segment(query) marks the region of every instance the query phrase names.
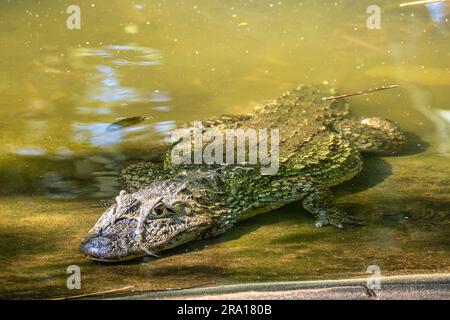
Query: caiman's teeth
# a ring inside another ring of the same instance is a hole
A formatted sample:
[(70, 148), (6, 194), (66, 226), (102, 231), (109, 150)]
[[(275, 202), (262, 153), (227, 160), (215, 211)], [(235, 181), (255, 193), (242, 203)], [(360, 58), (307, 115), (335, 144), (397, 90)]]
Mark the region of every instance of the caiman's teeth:
[(145, 248), (142, 248), (142, 250), (150, 256), (156, 257), (159, 258), (159, 255), (156, 254)]

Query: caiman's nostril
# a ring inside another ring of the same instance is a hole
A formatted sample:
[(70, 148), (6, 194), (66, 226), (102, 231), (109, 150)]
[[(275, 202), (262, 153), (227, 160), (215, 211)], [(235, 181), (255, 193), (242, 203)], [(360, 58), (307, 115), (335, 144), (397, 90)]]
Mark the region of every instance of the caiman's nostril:
[(105, 237), (101, 236), (97, 236), (95, 237), (91, 237), (84, 240), (80, 245), (80, 252), (88, 257), (96, 259), (107, 259), (111, 256), (112, 252), (112, 244), (111, 240)]

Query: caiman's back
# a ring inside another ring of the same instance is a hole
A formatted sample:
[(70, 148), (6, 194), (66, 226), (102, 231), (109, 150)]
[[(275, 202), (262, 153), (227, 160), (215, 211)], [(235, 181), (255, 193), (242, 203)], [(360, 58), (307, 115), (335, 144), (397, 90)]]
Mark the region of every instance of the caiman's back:
[[(205, 121), (202, 123), (204, 127), (217, 129), (223, 131), (227, 129), (257, 130), (264, 129), (279, 129), (279, 161), (280, 165), (277, 175), (291, 176), (300, 174), (313, 177), (330, 186), (338, 184), (351, 178), (360, 171), (362, 162), (359, 152), (341, 133), (334, 129), (334, 124), (346, 119), (349, 114), (348, 107), (344, 100), (323, 101), (322, 97), (333, 94), (332, 89), (323, 87), (302, 85), (295, 89), (286, 93), (272, 102), (257, 107), (253, 114), (248, 115), (226, 116)], [(268, 137), (269, 149), (271, 141)], [(198, 167), (206, 168), (203, 164)]]

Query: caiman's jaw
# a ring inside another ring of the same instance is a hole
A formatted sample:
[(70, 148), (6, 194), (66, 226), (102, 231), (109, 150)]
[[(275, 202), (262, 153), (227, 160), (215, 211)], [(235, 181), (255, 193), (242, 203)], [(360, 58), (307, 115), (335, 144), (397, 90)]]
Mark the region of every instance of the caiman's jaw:
[(183, 185), (176, 190), (172, 188), (167, 190), (153, 186), (146, 190), (145, 197), (141, 197), (139, 193), (131, 195), (123, 191), (116, 198), (117, 204), (111, 206), (101, 217), (80, 245), (80, 251), (87, 257), (93, 260), (108, 262), (118, 262), (148, 255), (155, 256), (159, 252), (199, 238), (212, 224), (212, 220), (202, 205), (196, 202), (190, 193), (184, 192)]

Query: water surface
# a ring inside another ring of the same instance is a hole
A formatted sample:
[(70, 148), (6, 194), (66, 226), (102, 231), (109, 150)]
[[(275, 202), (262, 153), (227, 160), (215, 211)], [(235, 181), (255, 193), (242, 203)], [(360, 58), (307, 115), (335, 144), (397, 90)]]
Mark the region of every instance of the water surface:
[[(354, 277), (364, 275), (368, 265), (379, 265), (383, 275), (449, 272), (449, 197), (450, 109), (449, 101), (450, 61), (449, 6), (444, 4), (398, 8), (399, 1), (377, 1), (382, 9), (381, 30), (368, 30), (366, 25), (368, 1), (228, 1), (210, 0), (188, 1), (81, 1), (82, 30), (67, 30), (66, 2), (55, 0), (28, 1), (18, 0), (0, 3), (0, 196), (0, 296), (18, 298), (57, 297), (107, 290), (133, 285), (138, 291), (255, 281), (302, 280)], [(401, 157), (368, 157), (363, 173), (354, 180), (335, 188), (340, 206), (352, 214), (365, 219), (368, 226), (340, 231), (329, 228), (318, 230), (312, 226), (312, 220), (299, 205), (293, 205), (239, 224), (221, 237), (172, 250), (157, 260), (145, 259), (123, 265), (102, 265), (85, 260), (77, 251), (78, 243), (101, 214), (102, 209), (91, 207), (101, 199), (111, 198), (120, 188), (118, 173), (128, 162), (158, 158), (153, 147), (169, 130), (182, 123), (224, 114), (250, 112), (256, 104), (276, 97), (300, 83), (326, 83), (337, 86), (342, 93), (390, 84), (400, 84), (399, 89), (349, 99), (354, 111), (358, 115), (381, 116), (397, 121), (410, 135), (410, 144)], [(118, 117), (147, 116), (152, 118), (125, 130), (106, 130)], [(66, 289), (68, 265), (79, 265), (82, 271), (82, 290)]]

